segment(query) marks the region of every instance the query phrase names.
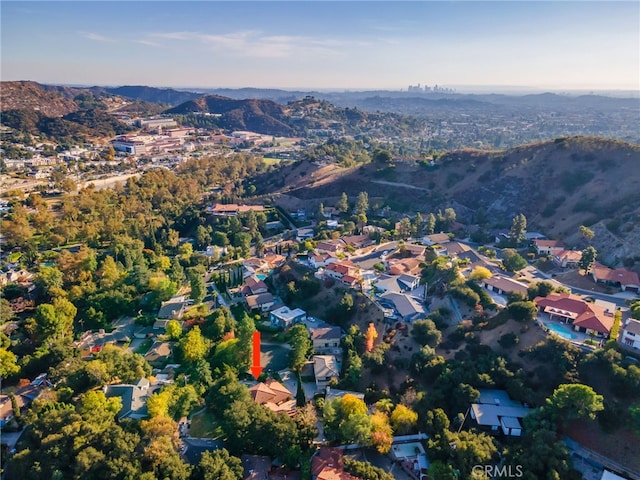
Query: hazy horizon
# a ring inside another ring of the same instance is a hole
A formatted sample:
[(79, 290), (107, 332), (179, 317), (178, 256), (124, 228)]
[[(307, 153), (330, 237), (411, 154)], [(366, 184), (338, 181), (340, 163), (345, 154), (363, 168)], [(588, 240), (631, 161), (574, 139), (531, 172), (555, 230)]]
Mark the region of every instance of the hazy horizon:
[(484, 92), (636, 92), (640, 90), (640, 2), (486, 2), (482, 1), (440, 2), (61, 2), (2, 1), (1, 50), (2, 80), (33, 80), (41, 83), (73, 85), (144, 85), (168, 88), (270, 88), (287, 90), (352, 91), (378, 90), (405, 91), (409, 85), (437, 85), (456, 89), (459, 93)]

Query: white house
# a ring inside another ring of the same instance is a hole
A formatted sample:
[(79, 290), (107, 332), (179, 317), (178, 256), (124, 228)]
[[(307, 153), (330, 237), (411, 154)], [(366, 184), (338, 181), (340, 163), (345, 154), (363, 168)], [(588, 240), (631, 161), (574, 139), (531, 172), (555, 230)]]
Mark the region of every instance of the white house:
[(640, 349), (640, 320), (629, 319), (625, 325), (622, 330), (622, 335), (620, 341), (623, 345), (629, 346), (636, 349)]
[(284, 306), (276, 310), (270, 312), (270, 322), (274, 327), (283, 328), (287, 328), (297, 323), (300, 323), (306, 320), (307, 315), (305, 311), (298, 308), (292, 310), (288, 306)]

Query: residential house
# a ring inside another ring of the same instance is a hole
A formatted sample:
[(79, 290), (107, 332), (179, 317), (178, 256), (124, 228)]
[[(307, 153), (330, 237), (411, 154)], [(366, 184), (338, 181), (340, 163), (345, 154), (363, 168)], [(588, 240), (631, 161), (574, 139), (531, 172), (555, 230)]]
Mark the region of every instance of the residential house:
[(325, 267), (330, 264), (335, 263), (339, 261), (336, 257), (328, 253), (316, 253), (309, 256), (309, 263), (312, 268), (317, 269), (321, 267)]
[(471, 405), (470, 413), (471, 417), (480, 427), (497, 433), (501, 431), (504, 435), (511, 436), (522, 436), (522, 425), (521, 420), (534, 411), (532, 409), (524, 406), (519, 402), (512, 400), (506, 391), (498, 390), (480, 390), (480, 394), (477, 402)]
[(311, 227), (307, 227), (305, 228), (301, 228), (297, 229), (296, 238), (297, 241), (300, 242), (310, 239), (311, 239), (315, 236), (314, 229)]
[(265, 211), (265, 207), (260, 205), (247, 205), (225, 204), (216, 203), (206, 209), (213, 215), (220, 216), (236, 216), (242, 213), (246, 213), (250, 211), (261, 212)]
[(383, 275), (378, 276), (374, 284), (377, 290), (383, 292), (390, 292), (401, 293), (412, 292), (419, 287), (420, 277), (415, 275), (404, 274), (396, 275)]
[(341, 329), (338, 327), (326, 327), (320, 328), (311, 329), (311, 337), (314, 353), (319, 354), (334, 354), (341, 353), (340, 343), (342, 335)]
[(162, 302), (160, 309), (157, 314), (157, 318), (163, 320), (180, 319), (186, 310), (186, 307), (193, 303), (185, 295), (173, 296), (169, 301)]
[(442, 245), (446, 252), (446, 256), (452, 258), (464, 258), (464, 254), (471, 251), (471, 247), (468, 246), (459, 242), (452, 241)]
[(342, 237), (342, 241), (347, 245), (357, 250), (361, 250), (365, 248), (369, 247), (375, 244), (375, 241), (371, 239), (368, 235), (360, 235), (346, 236)]
[(359, 286), (360, 282), (360, 278), (359, 276), (351, 275), (343, 275), (340, 281), (342, 284), (351, 288), (355, 288)]
[(314, 374), (318, 391), (324, 390), (332, 380), (339, 381), (340, 369), (340, 363), (335, 355), (314, 355), (313, 358)]
[(344, 471), (344, 453), (342, 449), (323, 446), (313, 455), (311, 462), (311, 480), (357, 480), (359, 479)]
[(267, 312), (274, 306), (275, 302), (275, 298), (270, 292), (254, 295), (249, 295), (245, 297), (246, 304), (249, 311), (253, 311), (256, 310), (262, 312)]
[[(3, 428), (9, 424), (15, 418), (16, 414), (14, 410), (14, 406), (9, 395), (0, 394), (0, 428)], [(17, 406), (21, 413), (27, 406), (31, 403), (24, 397), (14, 393)]]
[[(47, 377), (47, 373), (42, 373), (27, 385), (17, 389), (14, 393), (17, 406), (22, 412), (32, 401), (36, 399), (45, 391), (53, 386)], [(9, 395), (0, 394), (0, 429), (8, 424), (15, 416), (14, 406)]]
[(188, 436), (181, 439), (185, 449), (182, 454), (185, 459), (190, 465), (195, 466), (199, 464), (203, 453), (206, 452), (210, 452), (224, 448), (224, 443), (222, 439), (213, 440), (209, 438), (196, 438)]
[(243, 480), (269, 480), (269, 473), (271, 469), (271, 459), (267, 456), (243, 454), (241, 457), (243, 468)]
[(591, 268), (591, 274), (594, 281), (611, 285), (618, 287), (623, 291), (640, 293), (640, 280), (637, 273), (624, 268), (612, 269), (596, 261)]
[(564, 268), (577, 268), (582, 256), (582, 252), (574, 250), (562, 250), (553, 255), (552, 260), (555, 265)]
[(486, 290), (493, 291), (501, 295), (507, 295), (511, 293), (522, 293), (526, 295), (528, 292), (528, 286), (522, 283), (505, 276), (500, 275), (481, 280), (481, 284)]
[(246, 295), (254, 295), (263, 294), (268, 292), (268, 288), (264, 281), (253, 275), (245, 279), (245, 288), (243, 288), (243, 293)]
[(608, 307), (606, 308), (598, 304), (586, 302), (576, 295), (564, 293), (553, 293), (545, 297), (536, 297), (534, 300), (539, 310), (549, 315), (550, 318), (556, 318), (565, 323), (573, 325), (574, 329), (581, 332), (601, 337), (608, 337), (614, 322), (614, 312), (612, 308)]
[(558, 240), (534, 239), (533, 244), (536, 251), (539, 256), (548, 255), (554, 255), (565, 249), (564, 245)]
[(123, 405), (117, 415), (118, 419), (129, 418), (136, 419), (140, 419), (148, 417), (147, 406), (147, 398), (151, 395), (150, 384), (146, 378), (142, 378), (134, 385), (125, 384), (113, 385), (108, 385), (104, 387), (104, 392), (107, 398), (116, 397), (120, 397)]
[(425, 245), (429, 246), (440, 245), (447, 243), (451, 241), (451, 239), (447, 233), (440, 232), (423, 237), (422, 241)]
[(622, 333), (620, 341), (622, 344), (636, 349), (640, 349), (640, 320), (630, 318), (622, 329)]
[(392, 258), (387, 261), (388, 270), (391, 275), (400, 275), (405, 274), (417, 276), (421, 273), (422, 267), (419, 265), (424, 261), (417, 258), (410, 257), (408, 258)]
[(16, 283), (22, 286), (26, 286), (27, 287), (31, 285), (35, 276), (34, 274), (24, 269), (17, 270), (11, 269), (6, 272), (0, 273), (0, 286), (4, 287), (5, 286), (10, 283)]
[(249, 390), (252, 400), (256, 403), (264, 406), (277, 413), (284, 413), (290, 415), (295, 414), (296, 408), (296, 402), (293, 398), (293, 394), (289, 391), (285, 385), (273, 379), (267, 379), (267, 382), (261, 382), (249, 388)]
[(424, 260), (425, 255), (426, 251), (426, 247), (424, 245), (412, 244), (407, 243), (401, 248), (405, 250), (404, 251), (408, 252), (414, 257)]
[(411, 322), (425, 317), (427, 315), (423, 305), (413, 297), (411, 295), (403, 293), (398, 293), (387, 291), (380, 295), (379, 300), (382, 306), (393, 309), (397, 317), (406, 322)]
[(352, 277), (359, 277), (358, 272), (359, 268), (355, 264), (348, 260), (345, 260), (331, 263), (326, 267), (325, 272), (325, 276), (341, 281), (344, 275)]
[(156, 341), (152, 345), (148, 352), (143, 356), (152, 367), (159, 368), (163, 367), (170, 359), (172, 354), (173, 344), (172, 342), (167, 342)]
[(320, 241), (316, 244), (316, 248), (317, 252), (335, 254), (343, 252), (345, 244), (339, 239), (334, 239), (330, 240)]
[(305, 311), (298, 308), (292, 310), (286, 306), (281, 307), (270, 312), (269, 320), (274, 327), (283, 328), (287, 328), (295, 324), (303, 322), (308, 317)]
[(282, 255), (269, 252), (262, 258), (267, 265), (269, 270), (270, 271), (283, 265), (286, 261), (286, 257)]

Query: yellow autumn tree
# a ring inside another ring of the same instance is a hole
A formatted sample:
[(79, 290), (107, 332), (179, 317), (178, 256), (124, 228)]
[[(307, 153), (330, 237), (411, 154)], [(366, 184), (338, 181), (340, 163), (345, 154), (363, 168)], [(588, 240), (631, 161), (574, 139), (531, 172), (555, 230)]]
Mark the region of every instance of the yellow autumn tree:
[(366, 352), (371, 352), (373, 349), (375, 340), (378, 336), (377, 330), (371, 321), (367, 330), (365, 334), (365, 346)]

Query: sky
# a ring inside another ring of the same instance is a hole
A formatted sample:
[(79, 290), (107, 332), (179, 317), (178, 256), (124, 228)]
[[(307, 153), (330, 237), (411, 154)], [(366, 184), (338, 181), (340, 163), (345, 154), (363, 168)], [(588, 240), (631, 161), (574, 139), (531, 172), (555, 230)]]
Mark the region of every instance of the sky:
[(423, 1), (291, 1), (227, 2), (125, 1), (41, 2), (0, 1), (1, 80), (30, 80), (46, 83), (84, 85), (144, 85), (169, 87), (323, 89), (405, 89), (410, 85), (531, 87), (552, 90), (640, 90), (640, 2), (636, 1)]

